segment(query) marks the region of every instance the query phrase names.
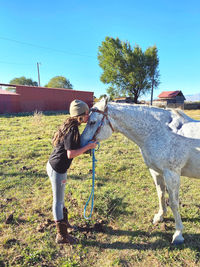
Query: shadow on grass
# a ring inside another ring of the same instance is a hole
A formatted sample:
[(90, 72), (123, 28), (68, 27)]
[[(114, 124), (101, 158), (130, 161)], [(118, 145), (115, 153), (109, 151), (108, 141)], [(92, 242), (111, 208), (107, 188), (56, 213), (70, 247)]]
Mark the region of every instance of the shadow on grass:
[[(171, 244), (173, 232), (171, 231), (162, 231), (154, 230), (154, 228), (149, 229), (149, 231), (135, 230), (137, 231), (114, 229), (107, 225), (108, 221), (99, 221), (93, 225), (88, 222), (82, 227), (78, 227), (78, 231), (83, 233), (85, 237), (82, 241), (83, 246), (96, 247), (103, 249), (128, 250), (131, 249), (144, 251), (147, 250), (159, 250), (164, 248), (168, 248), (171, 250), (177, 249), (181, 250), (187, 248), (189, 248), (197, 253), (199, 258), (200, 250), (200, 234), (188, 233), (184, 233), (185, 243), (181, 245), (175, 245)], [(112, 241), (108, 242), (96, 241), (96, 233), (100, 233), (105, 236), (100, 238), (104, 238), (104, 240), (113, 236), (126, 237), (130, 238), (128, 242), (119, 241), (113, 242)], [(154, 243), (150, 240), (155, 239), (156, 236), (156, 240)]]
[[(181, 217), (182, 222), (195, 222), (193, 223), (197, 222), (196, 223), (200, 222), (200, 215), (199, 217), (193, 218)], [(171, 222), (175, 224), (174, 218), (165, 218), (164, 221), (166, 223)]]
[[(119, 236), (126, 236), (132, 238), (141, 238), (141, 243), (132, 241), (126, 242), (116, 241), (118, 242), (109, 243), (96, 241), (84, 240), (83, 239), (82, 244), (86, 246), (97, 247), (103, 249), (108, 249), (125, 250), (129, 249), (140, 250), (154, 250), (166, 248), (170, 248), (171, 250), (176, 249), (183, 250), (181, 249), (189, 248), (199, 253), (200, 249), (200, 234), (194, 234), (192, 233), (188, 234), (188, 233), (184, 234), (185, 242), (184, 244), (176, 246), (171, 243), (172, 238), (172, 234), (171, 233), (161, 232), (155, 231), (157, 232), (149, 232), (137, 230), (138, 231), (120, 230), (115, 230), (110, 227), (104, 227), (105, 232), (104, 233), (108, 235)], [(155, 237), (159, 237), (159, 239), (154, 242), (148, 242), (148, 238), (149, 239)], [(94, 232), (98, 232), (100, 231), (96, 231)]]

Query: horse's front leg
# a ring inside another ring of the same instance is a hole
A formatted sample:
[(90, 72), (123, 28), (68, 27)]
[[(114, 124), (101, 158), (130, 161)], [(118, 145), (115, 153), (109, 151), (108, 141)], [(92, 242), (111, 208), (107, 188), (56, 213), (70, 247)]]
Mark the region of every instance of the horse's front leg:
[(163, 221), (163, 216), (166, 215), (167, 210), (166, 208), (165, 193), (166, 189), (165, 182), (163, 176), (158, 173), (152, 169), (150, 169), (150, 172), (153, 178), (155, 183), (158, 196), (159, 204), (159, 210), (157, 214), (155, 214), (153, 221), (154, 225), (155, 224), (159, 222)]
[(172, 243), (176, 245), (178, 244), (182, 244), (184, 241), (184, 239), (182, 235), (183, 226), (182, 222), (181, 217), (178, 210), (179, 208), (179, 195), (180, 179), (180, 175), (175, 172), (168, 169), (165, 169), (163, 173), (163, 174), (167, 188), (169, 195), (169, 204), (172, 210), (175, 220), (175, 224), (176, 230), (173, 236)]

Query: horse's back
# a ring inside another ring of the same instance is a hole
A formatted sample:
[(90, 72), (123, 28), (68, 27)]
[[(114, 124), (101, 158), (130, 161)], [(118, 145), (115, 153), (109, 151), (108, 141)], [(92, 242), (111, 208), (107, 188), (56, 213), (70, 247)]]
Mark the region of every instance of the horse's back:
[(182, 135), (183, 136), (191, 138), (200, 139), (200, 121), (196, 121), (198, 122), (190, 122), (183, 124), (181, 128), (178, 132), (178, 134)]

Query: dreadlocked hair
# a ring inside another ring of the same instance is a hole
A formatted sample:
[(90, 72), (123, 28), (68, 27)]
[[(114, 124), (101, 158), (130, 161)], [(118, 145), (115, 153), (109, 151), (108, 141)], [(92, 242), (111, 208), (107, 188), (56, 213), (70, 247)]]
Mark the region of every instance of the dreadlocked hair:
[[(69, 131), (71, 128), (71, 127), (80, 125), (83, 121), (83, 116), (77, 116), (75, 117), (71, 117), (66, 120), (60, 127), (56, 133), (55, 133), (53, 138), (52, 141), (54, 147), (55, 147), (63, 141), (64, 137)], [(79, 136), (78, 131), (75, 137), (74, 135), (75, 141), (77, 141)]]

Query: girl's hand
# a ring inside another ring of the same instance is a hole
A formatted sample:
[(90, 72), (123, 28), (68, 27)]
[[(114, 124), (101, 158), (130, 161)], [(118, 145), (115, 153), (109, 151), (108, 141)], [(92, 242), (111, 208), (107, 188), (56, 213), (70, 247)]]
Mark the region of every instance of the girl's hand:
[(92, 149), (96, 148), (96, 147), (98, 144), (98, 142), (96, 141), (90, 141), (87, 145), (88, 149)]
[(92, 141), (90, 142), (85, 146), (81, 148), (74, 150), (67, 150), (67, 155), (68, 159), (71, 159), (76, 157), (84, 153), (89, 150), (96, 148), (96, 147), (98, 143), (97, 141)]

